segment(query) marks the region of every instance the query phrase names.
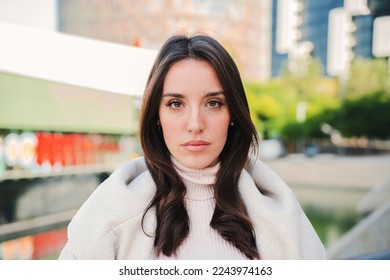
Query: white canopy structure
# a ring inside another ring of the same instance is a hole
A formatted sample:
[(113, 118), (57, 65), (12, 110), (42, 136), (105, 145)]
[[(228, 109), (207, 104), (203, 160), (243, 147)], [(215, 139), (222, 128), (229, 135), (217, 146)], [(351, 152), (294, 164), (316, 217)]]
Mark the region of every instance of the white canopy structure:
[(156, 51), (85, 38), (33, 27), (0, 23), (0, 72), (4, 72), (51, 81), (121, 94), (136, 96), (142, 95), (148, 75), (156, 55)]

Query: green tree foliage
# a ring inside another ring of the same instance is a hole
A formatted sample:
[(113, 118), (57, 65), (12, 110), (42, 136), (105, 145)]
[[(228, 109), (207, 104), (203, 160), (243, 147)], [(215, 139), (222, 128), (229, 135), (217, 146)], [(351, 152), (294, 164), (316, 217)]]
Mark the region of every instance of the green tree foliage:
[(303, 123), (300, 123), (295, 121), (291, 121), (291, 122), (285, 124), (282, 129), (281, 134), (281, 139), (286, 143), (293, 141), (291, 142), (296, 142), (301, 141), (305, 139), (305, 128)]
[(286, 86), (293, 88), (296, 92), (299, 101), (308, 100), (315, 93), (321, 88), (316, 85), (321, 78), (322, 69), (320, 65), (317, 61), (304, 59), (300, 64), (296, 60), (294, 64), (298, 67), (286, 67), (281, 78)]
[(390, 81), (388, 73), (389, 69), (388, 68), (387, 61), (384, 59), (375, 59), (371, 60), (357, 59), (352, 63), (350, 71), (350, 76), (346, 84), (345, 97), (349, 99), (354, 98), (358, 98), (373, 92), (386, 91), (384, 92), (390, 93)]
[(337, 118), (335, 121), (335, 125), (344, 137), (362, 136), (373, 139), (390, 139), (390, 97), (384, 91), (368, 94), (356, 99), (348, 99), (344, 101), (342, 107), (337, 113)]
[(314, 60), (305, 61), (305, 67), (300, 67), (299, 73), (295, 73), (289, 70), (285, 72), (283, 76), (263, 84), (252, 82), (246, 82), (245, 86), (250, 107), (252, 118), (258, 130), (264, 139), (271, 138), (283, 138), (288, 139), (287, 135), (291, 135), (294, 139), (298, 137), (298, 131), (294, 137), (290, 132), (290, 128), (284, 126), (292, 126), (297, 127), (301, 124), (296, 123), (296, 112), (298, 103), (305, 102), (306, 106), (306, 119), (319, 114), (324, 108), (331, 107), (335, 107), (339, 102), (337, 98), (337, 84), (335, 80), (321, 76), (321, 68), (318, 62)]
[[(374, 139), (390, 139), (390, 92), (389, 79), (387, 67), (382, 60), (356, 60), (351, 68), (351, 75), (344, 88), (339, 88), (338, 79), (321, 76), (321, 69), (316, 61), (306, 61), (305, 68), (301, 67), (299, 72), (295, 73), (290, 70), (285, 71), (284, 75), (277, 79), (272, 80), (266, 83), (246, 82), (245, 85), (252, 117), (257, 129), (264, 138), (280, 138), (287, 144), (294, 142), (307, 143), (313, 140), (329, 139), (329, 134), (324, 133), (321, 129), (325, 123), (336, 129), (345, 137), (361, 136)], [(297, 103), (306, 103), (306, 117), (304, 121), (299, 122), (296, 118)], [(344, 94), (340, 94), (340, 90), (345, 90)]]
[(317, 140), (325, 139), (329, 138), (329, 134), (326, 134), (322, 129), (322, 125), (327, 124), (333, 126), (337, 123), (338, 114), (338, 107), (328, 107), (314, 115), (308, 118), (303, 122), (292, 121), (284, 125), (281, 133), (281, 137), (284, 142), (295, 141), (309, 141), (314, 139)]
[(245, 83), (245, 87), (251, 113), (251, 115), (257, 129), (262, 136), (262, 138), (271, 138), (278, 137), (281, 129), (286, 121), (294, 115), (294, 112), (290, 110), (295, 102), (294, 92), (290, 88), (286, 87), (278, 80), (274, 80), (267, 83), (262, 84), (254, 82), (249, 82)]

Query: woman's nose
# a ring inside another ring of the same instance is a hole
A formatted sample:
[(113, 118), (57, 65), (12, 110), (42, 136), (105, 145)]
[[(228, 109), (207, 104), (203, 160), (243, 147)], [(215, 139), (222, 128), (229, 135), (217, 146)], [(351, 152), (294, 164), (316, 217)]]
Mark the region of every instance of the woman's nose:
[(199, 133), (205, 130), (205, 123), (204, 118), (199, 110), (195, 109), (197, 110), (191, 110), (189, 113), (189, 115), (187, 121), (187, 130), (192, 133)]

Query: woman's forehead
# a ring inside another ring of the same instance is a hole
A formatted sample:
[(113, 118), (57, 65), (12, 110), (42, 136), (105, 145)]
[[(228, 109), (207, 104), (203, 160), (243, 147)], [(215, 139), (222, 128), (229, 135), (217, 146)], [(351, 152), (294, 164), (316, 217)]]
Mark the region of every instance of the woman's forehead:
[(164, 79), (163, 88), (163, 94), (170, 93), (174, 93), (183, 94), (188, 92), (199, 91), (204, 93), (215, 92), (223, 92), (223, 89), (216, 72), (212, 66), (208, 62), (200, 60), (186, 59), (178, 62), (171, 66), (166, 75)]

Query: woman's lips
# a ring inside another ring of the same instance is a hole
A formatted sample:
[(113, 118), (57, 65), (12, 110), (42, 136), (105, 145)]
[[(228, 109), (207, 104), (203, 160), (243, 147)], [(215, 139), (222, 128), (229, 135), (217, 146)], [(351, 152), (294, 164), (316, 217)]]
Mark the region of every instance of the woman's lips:
[(210, 143), (202, 140), (192, 140), (187, 142), (186, 142), (183, 144), (182, 145), (185, 150), (191, 152), (201, 152), (205, 150), (209, 147)]

